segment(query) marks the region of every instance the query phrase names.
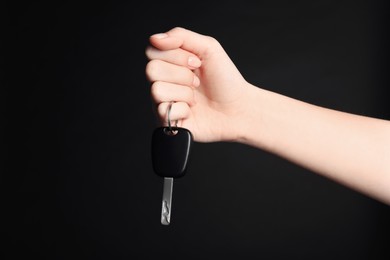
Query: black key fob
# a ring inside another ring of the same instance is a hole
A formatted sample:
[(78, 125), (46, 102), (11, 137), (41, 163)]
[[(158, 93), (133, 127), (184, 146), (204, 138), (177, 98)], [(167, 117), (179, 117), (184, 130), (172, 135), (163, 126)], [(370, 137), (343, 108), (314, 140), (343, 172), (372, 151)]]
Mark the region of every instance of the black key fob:
[(167, 177), (178, 178), (184, 176), (187, 168), (190, 153), (193, 141), (193, 137), (191, 133), (188, 129), (177, 127), (159, 127), (154, 130), (152, 137), (152, 162), (155, 173), (162, 177)]

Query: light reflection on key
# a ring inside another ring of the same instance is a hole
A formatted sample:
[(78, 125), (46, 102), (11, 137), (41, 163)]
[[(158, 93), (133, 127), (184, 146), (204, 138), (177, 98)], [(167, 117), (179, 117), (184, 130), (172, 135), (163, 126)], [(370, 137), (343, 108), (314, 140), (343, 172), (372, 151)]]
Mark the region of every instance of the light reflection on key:
[(173, 182), (173, 178), (169, 178), (165, 177), (164, 179), (163, 194), (162, 203), (161, 220), (161, 224), (165, 225), (169, 225), (170, 223), (171, 212), (172, 202)]

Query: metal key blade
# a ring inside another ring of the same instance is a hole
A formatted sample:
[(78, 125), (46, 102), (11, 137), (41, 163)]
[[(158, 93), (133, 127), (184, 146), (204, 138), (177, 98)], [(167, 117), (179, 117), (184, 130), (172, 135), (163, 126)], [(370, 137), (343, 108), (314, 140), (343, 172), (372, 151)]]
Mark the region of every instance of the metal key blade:
[(163, 195), (162, 202), (161, 220), (161, 224), (165, 225), (169, 225), (170, 224), (171, 212), (172, 201), (173, 183), (173, 178), (164, 177)]

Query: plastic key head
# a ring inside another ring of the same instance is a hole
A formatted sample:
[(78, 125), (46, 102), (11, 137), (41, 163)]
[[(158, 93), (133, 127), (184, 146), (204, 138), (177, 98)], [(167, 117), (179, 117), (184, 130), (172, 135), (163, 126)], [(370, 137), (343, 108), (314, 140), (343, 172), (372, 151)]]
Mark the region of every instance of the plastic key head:
[(153, 168), (156, 174), (162, 177), (167, 177), (178, 178), (185, 175), (189, 159), (191, 149), (193, 141), (193, 137), (191, 133), (188, 129), (177, 127), (159, 127), (154, 130), (152, 137), (152, 160)]

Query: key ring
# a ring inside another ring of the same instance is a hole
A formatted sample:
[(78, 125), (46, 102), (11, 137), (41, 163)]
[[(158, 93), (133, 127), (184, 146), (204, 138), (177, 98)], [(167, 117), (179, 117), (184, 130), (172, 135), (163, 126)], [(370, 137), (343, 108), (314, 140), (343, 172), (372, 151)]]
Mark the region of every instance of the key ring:
[(168, 133), (166, 132), (168, 135), (176, 135), (178, 131), (179, 130), (175, 130), (172, 128), (177, 128), (178, 126), (178, 120), (175, 120), (175, 125), (176, 126), (172, 127), (170, 115), (173, 103), (175, 102), (171, 101), (169, 104), (167, 111), (168, 128)]

